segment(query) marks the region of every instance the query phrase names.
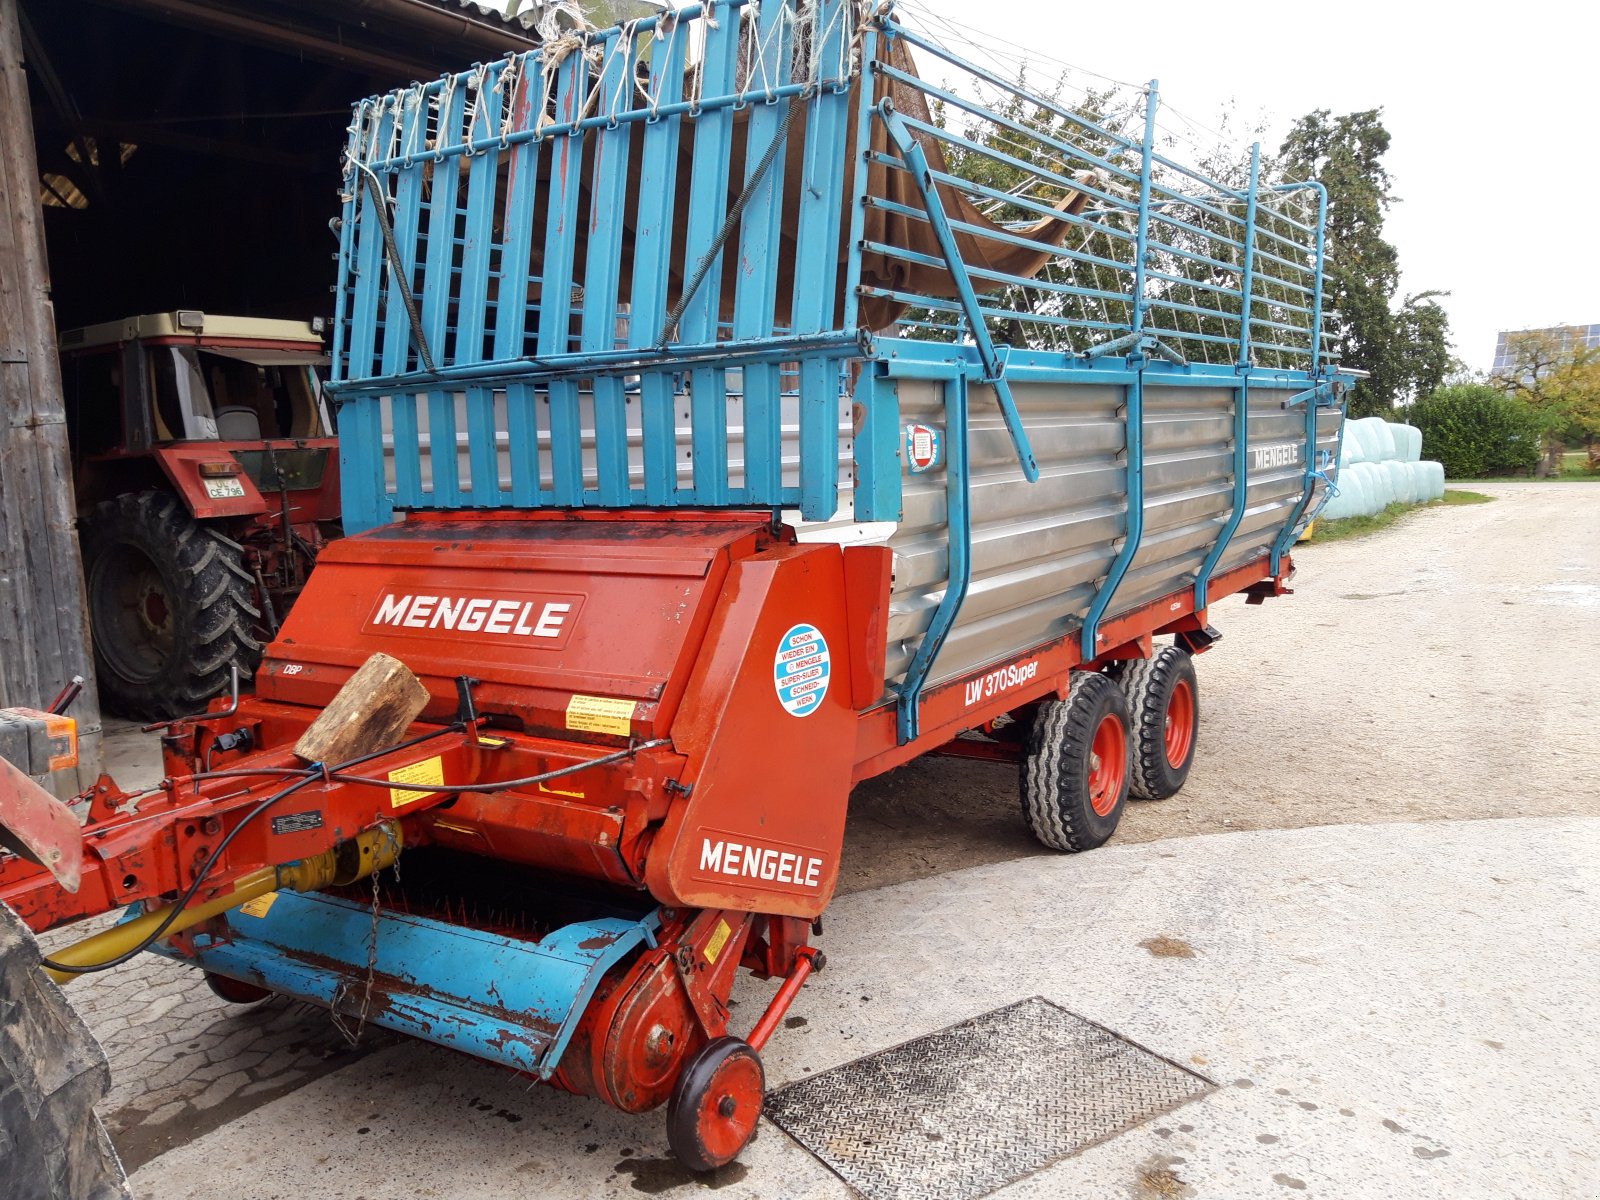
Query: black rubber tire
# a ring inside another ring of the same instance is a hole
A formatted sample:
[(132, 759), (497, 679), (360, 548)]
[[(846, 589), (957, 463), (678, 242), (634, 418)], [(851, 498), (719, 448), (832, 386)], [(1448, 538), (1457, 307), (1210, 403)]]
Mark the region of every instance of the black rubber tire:
[(111, 1080), (104, 1052), (72, 1005), (66, 992), (50, 982), (40, 968), (40, 953), (32, 933), (6, 905), (0, 904), (0, 1069), (0, 1197), (11, 1200), (130, 1200), (131, 1191), (94, 1106), (107, 1095)]
[(219, 998), (231, 1004), (247, 1006), (257, 1004), (272, 997), (275, 993), (259, 985), (206, 971), (203, 976), (210, 990)]
[[(1130, 794), (1141, 800), (1167, 799), (1181, 790), (1196, 756), (1200, 719), (1199, 690), (1191, 653), (1177, 645), (1159, 646), (1149, 659), (1127, 660), (1116, 672), (1128, 701), (1133, 750), (1133, 768), (1130, 780)], [(1166, 743), (1167, 721), (1174, 695), (1181, 683), (1189, 688), (1191, 729), (1186, 752), (1180, 764), (1170, 762)]]
[[(1082, 852), (1103, 845), (1115, 832), (1125, 805), (1132, 763), (1126, 699), (1117, 681), (1098, 673), (1083, 671), (1074, 674), (1066, 701), (1046, 700), (1038, 710), (1021, 765), (1020, 790), (1024, 815), (1031, 832), (1045, 847), (1068, 852)], [(1091, 751), (1096, 731), (1109, 715), (1119, 720), (1123, 728), (1124, 771), (1114, 802), (1105, 813), (1097, 813), (1091, 801)]]
[[(678, 1161), (691, 1171), (707, 1173), (732, 1161), (756, 1132), (764, 1099), (764, 1072), (758, 1053), (746, 1042), (734, 1036), (724, 1036), (708, 1042), (687, 1060), (675, 1084), (666, 1109), (668, 1143)], [(722, 1086), (718, 1075), (731, 1067), (745, 1076), (745, 1095), (736, 1103), (729, 1089)], [(709, 1102), (718, 1102), (726, 1107), (709, 1115), (705, 1111)], [(707, 1116), (722, 1125), (710, 1131), (702, 1125)], [(754, 1075), (754, 1099), (748, 1094), (751, 1071)], [(708, 1144), (707, 1133), (714, 1135)]]
[(248, 679), (260, 662), (261, 644), (253, 634), (260, 619), (251, 576), (244, 570), (238, 546), (195, 519), (168, 492), (148, 491), (122, 495), (97, 506), (82, 527), (87, 599), (100, 694), (104, 707), (137, 719), (157, 720), (196, 712), (229, 685), (231, 662)]

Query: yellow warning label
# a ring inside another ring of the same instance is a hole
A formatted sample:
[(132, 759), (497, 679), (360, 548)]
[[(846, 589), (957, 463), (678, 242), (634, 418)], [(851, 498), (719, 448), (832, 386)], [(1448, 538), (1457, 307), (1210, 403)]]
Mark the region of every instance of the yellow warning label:
[(264, 918), (268, 913), (277, 896), (277, 892), (268, 892), (244, 903), (237, 908), (240, 913), (256, 918)]
[(631, 732), (631, 721), (637, 706), (635, 701), (575, 694), (571, 698), (566, 710), (566, 727), (573, 731), (594, 732), (626, 736)]
[(719, 919), (704, 951), (705, 956), (708, 962), (714, 964), (731, 935), (731, 928), (725, 920)]
[(538, 789), (542, 793), (570, 798), (583, 799), (586, 794), (580, 790), (563, 790), (559, 788), (553, 788), (543, 783), (539, 783)]
[[(387, 777), (391, 782), (439, 785), (444, 783), (441, 757), (435, 757), (391, 771)], [(402, 789), (391, 789), (391, 806), (396, 808), (433, 794), (426, 791)]]

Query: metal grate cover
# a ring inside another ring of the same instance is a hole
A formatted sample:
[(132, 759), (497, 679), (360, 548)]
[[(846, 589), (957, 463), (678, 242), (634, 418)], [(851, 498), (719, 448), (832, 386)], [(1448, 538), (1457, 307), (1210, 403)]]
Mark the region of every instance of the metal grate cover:
[(871, 1200), (971, 1200), (1213, 1090), (1215, 1084), (1037, 996), (785, 1086), (768, 1096), (764, 1113), (851, 1186)]

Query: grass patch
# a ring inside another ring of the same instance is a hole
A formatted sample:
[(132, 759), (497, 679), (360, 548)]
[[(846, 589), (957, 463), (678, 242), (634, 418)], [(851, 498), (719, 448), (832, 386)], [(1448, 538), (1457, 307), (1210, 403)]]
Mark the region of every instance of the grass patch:
[(1490, 502), (1494, 497), (1478, 492), (1461, 489), (1447, 489), (1442, 499), (1419, 504), (1393, 503), (1377, 514), (1332, 520), (1317, 520), (1308, 543), (1319, 544), (1369, 535), (1391, 526), (1410, 513), (1435, 507), (1479, 504)]

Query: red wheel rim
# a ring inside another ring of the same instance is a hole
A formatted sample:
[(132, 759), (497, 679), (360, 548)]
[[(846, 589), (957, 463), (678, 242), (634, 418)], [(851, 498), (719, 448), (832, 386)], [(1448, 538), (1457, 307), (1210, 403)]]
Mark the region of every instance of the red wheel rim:
[(1187, 760), (1194, 740), (1195, 704), (1193, 689), (1187, 680), (1181, 679), (1174, 686), (1165, 715), (1163, 737), (1165, 752), (1169, 767), (1180, 768)]
[(1090, 806), (1096, 815), (1104, 817), (1111, 813), (1121, 796), (1127, 768), (1127, 753), (1126, 734), (1121, 720), (1116, 714), (1109, 714), (1104, 717), (1095, 731), (1091, 746), (1088, 780)]
[(706, 1158), (716, 1166), (732, 1160), (748, 1141), (760, 1116), (763, 1096), (763, 1074), (759, 1061), (751, 1054), (733, 1054), (719, 1064), (697, 1107), (696, 1120), (700, 1143)]

